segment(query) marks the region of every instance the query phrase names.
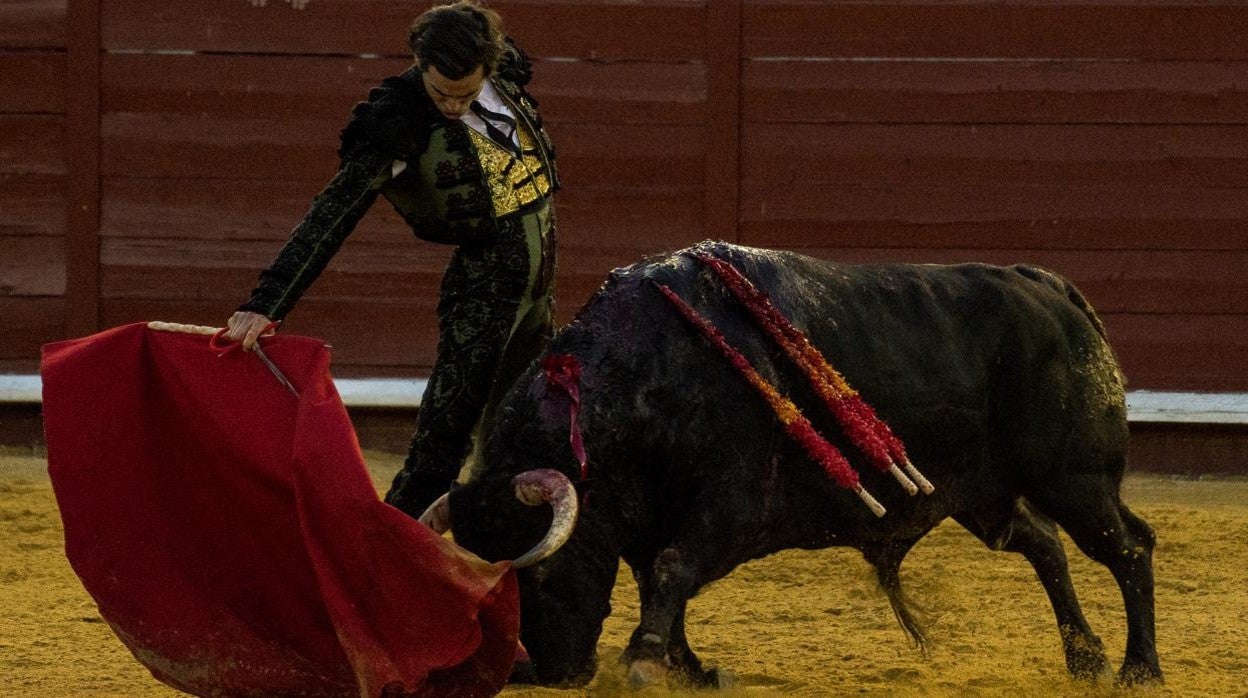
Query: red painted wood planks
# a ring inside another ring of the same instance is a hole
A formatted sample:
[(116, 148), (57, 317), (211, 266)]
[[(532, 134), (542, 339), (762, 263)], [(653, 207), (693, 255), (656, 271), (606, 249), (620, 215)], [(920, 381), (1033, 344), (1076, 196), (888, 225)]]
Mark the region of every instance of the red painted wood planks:
[[(408, 56), (407, 29), (423, 6), (397, 0), (355, 0), (349, 3), (313, 2), (302, 12), (271, 3), (269, 7), (255, 8), (244, 2), (235, 3), (212, 0), (182, 0), (176, 4), (158, 0), (122, 0), (105, 4), (101, 23), (105, 48), (112, 50), (184, 50), (250, 53)], [(514, 0), (491, 3), (503, 16), (509, 32), (530, 55), (606, 60), (637, 59), (687, 60), (701, 58), (704, 48), (700, 31), (689, 31), (702, 25), (703, 3), (695, 0), (648, 0), (644, 2), (579, 2), (575, 0)]]
[(0, 92), (0, 114), (65, 114), (65, 84), (66, 60), (65, 53), (60, 51), (33, 51), (11, 52), (0, 51), (0, 85), (5, 86)]
[(39, 349), (45, 343), (65, 338), (64, 321), (65, 301), (63, 297), (10, 297), (0, 294), (0, 318), (3, 318), (4, 341), (0, 342), (0, 371), (24, 371), (36, 369), (38, 363)]
[(23, 49), (42, 49), (65, 48), (67, 36), (66, 28), (67, 0), (23, 0), (19, 2), (7, 2), (0, 4), (0, 49), (18, 48)]
[(871, 247), (849, 248), (800, 247), (793, 251), (846, 264), (867, 264), (901, 262), (946, 264), (977, 262), (1000, 265), (1025, 264), (1046, 268), (1072, 280), (1099, 311), (1120, 313), (1248, 314), (1248, 251), (1159, 251), (1091, 249), (1077, 250), (1038, 249), (907, 248), (882, 249)]
[(747, 61), (743, 67), (743, 118), (750, 122), (832, 123), (916, 123), (1243, 124), (1248, 123), (1248, 61), (1204, 62), (1189, 61), (961, 60), (932, 61), (914, 60), (795, 60)]
[(1248, 45), (1243, 40), (1243, 29), (1248, 23), (1248, 5), (1230, 2), (1120, 2), (1113, 0), (1062, 0), (1051, 2), (1020, 0), (987, 3), (939, 2), (931, 0), (889, 0), (868, 3), (821, 0), (747, 0), (744, 9), (745, 34), (743, 43), (746, 56), (761, 56), (1065, 58), (1118, 58), (1144, 60), (1240, 60), (1248, 58)]
[(907, 246), (993, 248), (1030, 247), (1144, 249), (1245, 249), (1244, 220), (1248, 205), (1248, 191), (1241, 189), (1190, 188), (1179, 184), (1077, 186), (1049, 185), (861, 182), (856, 184), (814, 184), (798, 187), (743, 187), (742, 240), (748, 244), (785, 247), (822, 246), (902, 247)]
[(62, 296), (65, 292), (65, 242), (63, 237), (35, 236), (0, 236), (0, 248), (3, 252), (0, 256), (0, 296), (12, 298), (25, 297), (43, 297)]

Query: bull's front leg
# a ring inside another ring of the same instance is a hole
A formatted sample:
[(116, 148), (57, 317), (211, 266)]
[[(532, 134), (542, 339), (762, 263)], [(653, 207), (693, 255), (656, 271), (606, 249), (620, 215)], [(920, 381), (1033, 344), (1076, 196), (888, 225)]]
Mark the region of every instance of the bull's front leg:
[[(703, 670), (701, 662), (688, 644), (684, 624), (686, 605), (682, 606), (672, 625), (667, 647), (666, 657), (670, 663), (671, 677), (680, 684), (697, 687), (718, 686), (718, 674), (714, 669), (709, 672)], [(650, 595), (654, 585), (652, 579), (654, 564), (654, 559), (629, 561), (638, 589), (640, 599), (644, 602)], [(620, 659), (626, 670), (632, 658), (626, 651)]]
[(665, 549), (657, 556), (648, 574), (637, 574), (641, 603), (641, 622), (634, 632), (620, 661), (627, 667), (629, 682), (635, 686), (662, 684), (670, 679), (675, 682), (702, 687), (714, 687), (726, 682), (727, 677), (716, 670), (705, 671), (696, 655), (688, 645), (684, 628), (685, 609), (687, 602), (706, 581), (692, 556), (676, 545)]

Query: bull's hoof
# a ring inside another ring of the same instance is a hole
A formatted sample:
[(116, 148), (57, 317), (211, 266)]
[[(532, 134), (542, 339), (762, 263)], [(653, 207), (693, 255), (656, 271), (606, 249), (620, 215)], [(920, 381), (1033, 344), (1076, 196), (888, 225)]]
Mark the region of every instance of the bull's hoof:
[(1131, 687), (1149, 685), (1159, 685), (1165, 682), (1161, 670), (1156, 664), (1140, 663), (1124, 663), (1115, 681), (1116, 686)]
[(1104, 652), (1098, 648), (1088, 648), (1068, 649), (1066, 656), (1066, 662), (1069, 673), (1076, 679), (1093, 681), (1105, 674), (1107, 667), (1107, 660)]
[(1086, 681), (1094, 681), (1106, 673), (1107, 661), (1104, 654), (1084, 654), (1068, 654), (1066, 660), (1068, 670), (1073, 678)]
[(654, 659), (639, 659), (630, 663), (628, 670), (628, 681), (631, 687), (638, 688), (649, 686), (665, 685), (669, 669), (665, 661)]
[(669, 674), (669, 683), (679, 687), (703, 689), (729, 689), (736, 686), (736, 676), (726, 670), (715, 668), (704, 670), (698, 666), (697, 668), (683, 667), (677, 665), (672, 667)]
[(716, 688), (722, 690), (730, 690), (736, 688), (738, 683), (736, 675), (729, 671), (717, 668), (712, 668), (705, 672), (708, 682), (706, 687)]
[(1069, 672), (1075, 679), (1094, 680), (1105, 673), (1107, 665), (1107, 661), (1102, 642), (1096, 635), (1080, 633), (1063, 629), (1062, 633), (1066, 664)]

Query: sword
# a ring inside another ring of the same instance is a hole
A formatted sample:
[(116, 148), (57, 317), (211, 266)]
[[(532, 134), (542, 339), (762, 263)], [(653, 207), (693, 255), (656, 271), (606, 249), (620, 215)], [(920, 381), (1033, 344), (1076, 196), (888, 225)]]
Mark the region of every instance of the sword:
[[(146, 324), (150, 329), (158, 331), (180, 332), (189, 334), (212, 335), (209, 346), (216, 350), (224, 352), (228, 348), (218, 344), (219, 338), (226, 332), (226, 328), (220, 328), (154, 321)], [(257, 342), (254, 348), (254, 352), (261, 360), (278, 381), (293, 395), (298, 398), (299, 394), (296, 388), (284, 375), (276, 365), (265, 353)]]
[(260, 358), (267, 368), (284, 387), (293, 395), (297, 398), (300, 396), (297, 390), (276, 365), (267, 355), (257, 343), (253, 350), (257, 357)]

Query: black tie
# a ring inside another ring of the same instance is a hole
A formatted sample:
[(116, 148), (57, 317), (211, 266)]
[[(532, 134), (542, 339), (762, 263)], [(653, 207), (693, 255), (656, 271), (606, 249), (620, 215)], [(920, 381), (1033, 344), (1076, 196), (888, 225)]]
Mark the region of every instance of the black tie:
[[(515, 132), (517, 124), (514, 119), (506, 115), (489, 110), (475, 100), (470, 106), (470, 110), (484, 122), (488, 136), (497, 143), (503, 146), (517, 157), (521, 156), (520, 150), (515, 144), (512, 137)], [(508, 130), (505, 134), (494, 122), (499, 122), (506, 126)]]

